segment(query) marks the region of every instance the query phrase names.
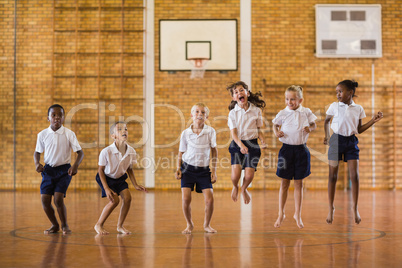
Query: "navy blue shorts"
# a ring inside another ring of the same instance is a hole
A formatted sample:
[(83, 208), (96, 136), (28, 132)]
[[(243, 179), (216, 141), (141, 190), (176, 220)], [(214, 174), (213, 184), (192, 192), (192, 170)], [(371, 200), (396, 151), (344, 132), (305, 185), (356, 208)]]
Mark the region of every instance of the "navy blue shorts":
[(42, 173), (42, 182), (40, 188), (40, 193), (43, 194), (54, 195), (55, 192), (59, 192), (64, 194), (64, 198), (66, 196), (66, 192), (71, 181), (72, 177), (68, 175), (68, 171), (71, 166), (70, 164), (67, 164), (55, 167), (52, 167), (46, 164)]
[[(107, 184), (111, 190), (117, 194), (118, 195), (120, 195), (120, 192), (126, 189), (128, 189), (128, 185), (126, 181), (126, 180), (128, 177), (126, 173), (124, 175), (117, 179), (111, 178), (105, 175)], [(96, 175), (96, 180), (102, 191), (102, 198), (106, 197), (107, 196), (101, 181), (100, 178), (99, 174)]]
[(242, 140), (242, 142), (248, 149), (248, 154), (242, 154), (240, 150), (240, 148), (233, 140), (231, 143), (229, 147), (229, 151), (231, 155), (231, 165), (236, 165), (238, 164), (242, 166), (242, 169), (245, 169), (247, 167), (253, 168), (257, 171), (257, 167), (261, 154), (261, 152), (257, 139), (252, 139), (254, 140)]
[(303, 179), (307, 177), (311, 174), (310, 169), (310, 152), (305, 144), (299, 145), (293, 145), (283, 144), (279, 152), (278, 157), (278, 163), (276, 175), (281, 178), (291, 180), (299, 180)]
[(358, 139), (355, 135), (349, 136), (345, 136), (339, 135), (334, 133), (330, 138), (329, 143), (328, 160), (332, 160), (337, 161), (344, 160), (345, 163), (349, 160), (359, 160), (359, 149), (357, 145), (358, 143)]
[(211, 178), (211, 174), (209, 166), (205, 167), (199, 167), (190, 165), (184, 162), (183, 161), (181, 168), (182, 173), (181, 182), (181, 188), (191, 188), (191, 191), (194, 191), (194, 184), (197, 193), (202, 193), (202, 190), (212, 188)]

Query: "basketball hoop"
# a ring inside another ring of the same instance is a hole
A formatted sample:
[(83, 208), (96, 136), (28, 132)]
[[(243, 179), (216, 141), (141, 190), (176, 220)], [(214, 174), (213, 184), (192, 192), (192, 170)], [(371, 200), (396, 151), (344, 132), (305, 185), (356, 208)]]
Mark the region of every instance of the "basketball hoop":
[(209, 58), (190, 58), (186, 60), (189, 61), (192, 66), (191, 71), (190, 79), (199, 78), (203, 78), (205, 73), (206, 67), (209, 61)]

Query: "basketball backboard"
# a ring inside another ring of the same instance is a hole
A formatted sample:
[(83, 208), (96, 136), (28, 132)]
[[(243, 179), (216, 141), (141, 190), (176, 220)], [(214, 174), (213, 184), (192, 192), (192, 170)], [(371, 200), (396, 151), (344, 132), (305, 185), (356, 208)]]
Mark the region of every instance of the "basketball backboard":
[(237, 71), (237, 20), (233, 19), (223, 20), (216, 20), (210, 19), (208, 20), (160, 20), (159, 43), (160, 47), (159, 60), (159, 67), (160, 71), (188, 71), (192, 70), (191, 59), (205, 59), (209, 61), (206, 70), (213, 71)]
[(381, 5), (375, 4), (368, 5), (358, 4), (318, 4), (315, 6), (316, 10), (316, 57), (323, 57), (350, 58), (352, 57), (363, 58), (377, 58), (382, 57), (381, 10)]

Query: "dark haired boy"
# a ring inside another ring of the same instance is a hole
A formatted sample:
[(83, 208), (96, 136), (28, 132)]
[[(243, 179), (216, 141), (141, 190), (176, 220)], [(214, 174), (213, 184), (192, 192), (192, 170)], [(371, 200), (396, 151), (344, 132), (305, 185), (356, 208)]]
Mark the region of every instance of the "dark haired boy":
[[(64, 200), (69, 185), (73, 176), (77, 173), (78, 167), (83, 160), (84, 154), (81, 148), (74, 132), (64, 127), (63, 125), (65, 117), (64, 109), (61, 105), (55, 104), (48, 108), (48, 119), (50, 126), (38, 134), (37, 139), (36, 148), (34, 154), (34, 160), (37, 172), (42, 174), (42, 182), (40, 188), (42, 204), (44, 210), (48, 218), (52, 224), (50, 228), (44, 231), (45, 234), (56, 233), (60, 230), (60, 226), (56, 218), (54, 209), (51, 203), (54, 195), (54, 201), (60, 220), (63, 234), (72, 233), (67, 223), (67, 215)], [(73, 165), (70, 165), (71, 159), (71, 149), (78, 154)], [(44, 152), (44, 159), (45, 167), (40, 162), (40, 154)]]

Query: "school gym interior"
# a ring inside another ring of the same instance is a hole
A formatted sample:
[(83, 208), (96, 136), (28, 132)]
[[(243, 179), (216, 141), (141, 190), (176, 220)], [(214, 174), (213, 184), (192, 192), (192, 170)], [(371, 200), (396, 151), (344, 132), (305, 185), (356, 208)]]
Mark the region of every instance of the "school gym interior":
[[(400, 51), (402, 35), (402, 0), (365, 1), (173, 0), (116, 1), (111, 0), (2, 1), (0, 6), (1, 26), (0, 46), (1, 136), (0, 195), (2, 199), (0, 229), (0, 267), (66, 266), (147, 267), (312, 267), (399, 267), (401, 260), (402, 241), (399, 208), (401, 204), (401, 145), (402, 56)], [(327, 146), (323, 144), (325, 111), (336, 100), (335, 87), (343, 79), (355, 79), (359, 84), (354, 101), (365, 108), (367, 122), (377, 111), (383, 111), (384, 118), (359, 136), (360, 159), (359, 163), (360, 185), (359, 211), (363, 222), (354, 225), (350, 208), (352, 200), (347, 166), (341, 162), (335, 200), (335, 219), (332, 225), (326, 224), (328, 171)], [(41, 177), (35, 170), (33, 156), (38, 133), (49, 126), (46, 109), (56, 102), (65, 108), (65, 126), (75, 132), (86, 156), (69, 186), (65, 201), (72, 235), (42, 234), (49, 224), (41, 205), (39, 192)], [(304, 93), (303, 106), (310, 108), (317, 117), (317, 129), (311, 133), (307, 144), (311, 153), (311, 174), (304, 182), (303, 220), (305, 227), (299, 230), (291, 217), (294, 209), (293, 190), (291, 186), (286, 208), (287, 217), (279, 229), (273, 226), (277, 217), (280, 180), (275, 174), (280, 143), (272, 132), (272, 118), (285, 107), (284, 90), (292, 84), (303, 86)], [(191, 235), (180, 234), (185, 225), (181, 205), (180, 183), (174, 176), (181, 132), (191, 124), (190, 109), (197, 102), (204, 102), (211, 111), (207, 123), (217, 131), (218, 156), (217, 181), (214, 185), (215, 208), (211, 223), (218, 232), (214, 234), (203, 233), (204, 202), (202, 195), (193, 193), (192, 210), (195, 229)], [(267, 105), (263, 112), (264, 125), (263, 130), (268, 149), (264, 150), (250, 190), (252, 200), (250, 204), (231, 201), (230, 132), (227, 125), (228, 107), (231, 97), (226, 88), (227, 83), (243, 80), (255, 92), (260, 91)], [(138, 182), (150, 189), (147, 195), (130, 188), (133, 198), (126, 224), (134, 233), (126, 236), (113, 231), (119, 213), (115, 210), (106, 223), (112, 234), (98, 236), (93, 227), (105, 203), (95, 179), (100, 150), (112, 143), (108, 126), (120, 119), (128, 122), (129, 144), (135, 148), (139, 158), (134, 170)], [(199, 67), (194, 59), (206, 58)], [(356, 38), (345, 46), (346, 37)]]

